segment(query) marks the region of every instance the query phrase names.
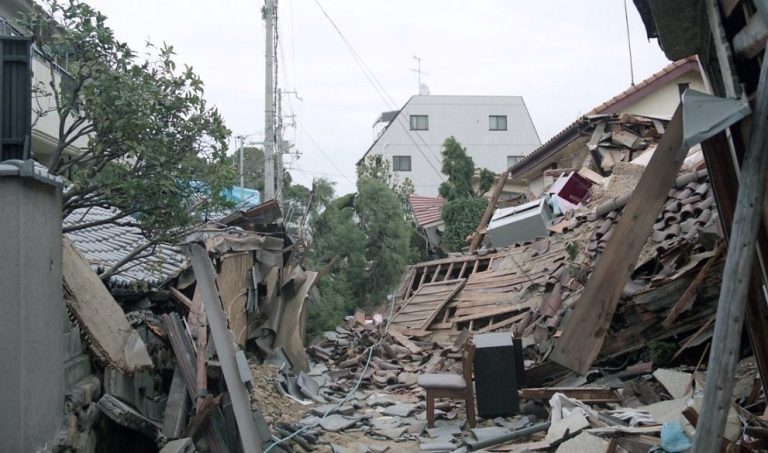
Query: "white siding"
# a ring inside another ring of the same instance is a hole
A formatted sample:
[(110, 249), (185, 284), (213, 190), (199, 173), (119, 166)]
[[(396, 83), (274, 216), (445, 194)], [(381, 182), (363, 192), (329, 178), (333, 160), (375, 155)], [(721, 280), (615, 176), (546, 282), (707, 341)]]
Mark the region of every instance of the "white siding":
[[(478, 168), (487, 168), (498, 173), (506, 169), (507, 156), (523, 156), (541, 144), (522, 98), (515, 96), (448, 96), (431, 95), (412, 97), (399, 114), (374, 144), (369, 153), (384, 155), (391, 161), (393, 156), (411, 155), (412, 159), (412, 172), (396, 172), (400, 179), (410, 178), (414, 183), (417, 195), (434, 196), (438, 194), (438, 186), (446, 177), (440, 173), (442, 144), (446, 138), (453, 136), (465, 147)], [(429, 131), (411, 131), (409, 117), (413, 115), (429, 115)], [(489, 131), (489, 119), (491, 115), (507, 115), (507, 131)]]
[(621, 113), (630, 113), (640, 115), (655, 117), (670, 118), (679, 104), (679, 91), (678, 84), (684, 83), (688, 83), (690, 88), (702, 92), (709, 93), (709, 89), (704, 84), (700, 75), (696, 72), (690, 72), (661, 87), (652, 93), (626, 107), (621, 109)]

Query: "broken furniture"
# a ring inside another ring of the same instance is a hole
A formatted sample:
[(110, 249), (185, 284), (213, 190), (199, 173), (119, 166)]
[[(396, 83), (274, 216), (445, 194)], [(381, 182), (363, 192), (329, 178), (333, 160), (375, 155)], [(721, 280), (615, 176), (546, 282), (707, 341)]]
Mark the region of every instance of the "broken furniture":
[(464, 346), (462, 357), (462, 374), (438, 373), (429, 373), (420, 375), (417, 380), (418, 384), (426, 390), (427, 413), (428, 427), (434, 427), (435, 411), (435, 398), (453, 398), (457, 399), (464, 398), (468, 422), (471, 427), (476, 427), (475, 405), (472, 381), (472, 365), (475, 353), (475, 346), (469, 338)]
[(519, 411), (519, 404), (518, 389), (522, 386), (523, 378), (522, 343), (521, 339), (513, 339), (508, 332), (477, 334), (474, 339), (474, 344), (476, 349), (473, 362), (475, 374), (475, 383), (478, 414), (484, 418), (516, 415)]

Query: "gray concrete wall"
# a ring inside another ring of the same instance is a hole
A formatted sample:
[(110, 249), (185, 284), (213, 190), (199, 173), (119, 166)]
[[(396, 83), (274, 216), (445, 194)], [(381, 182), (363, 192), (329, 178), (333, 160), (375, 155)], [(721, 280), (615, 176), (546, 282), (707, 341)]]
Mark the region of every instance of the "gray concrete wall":
[(3, 369), (0, 390), (0, 406), (3, 410), (0, 426), (0, 452), (33, 452), (51, 441), (61, 422), (64, 399), (64, 348), (65, 314), (62, 293), (62, 276), (61, 188), (28, 177), (0, 176), (0, 308), (0, 363)]

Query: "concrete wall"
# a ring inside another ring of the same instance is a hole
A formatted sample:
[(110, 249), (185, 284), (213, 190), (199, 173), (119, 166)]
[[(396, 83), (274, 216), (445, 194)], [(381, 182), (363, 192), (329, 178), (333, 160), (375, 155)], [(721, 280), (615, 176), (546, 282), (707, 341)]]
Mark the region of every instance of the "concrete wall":
[[(410, 172), (394, 172), (402, 180), (407, 177), (414, 182), (416, 194), (424, 196), (437, 196), (439, 184), (446, 178), (441, 174), (442, 160), (441, 156), (442, 144), (447, 137), (453, 136), (465, 147), (477, 166), (499, 173), (507, 168), (507, 156), (524, 156), (541, 144), (522, 97), (515, 96), (450, 96), (428, 95), (414, 97), (405, 105), (400, 113), (373, 145), (369, 154), (385, 155), (391, 163), (393, 156), (411, 156), (412, 168)], [(409, 115), (429, 115), (429, 131), (410, 131)], [(489, 115), (507, 115), (507, 131), (489, 131)]]
[(0, 319), (0, 362), (4, 370), (0, 394), (0, 406), (3, 410), (0, 426), (0, 451), (25, 453), (34, 451), (51, 441), (61, 422), (64, 399), (64, 346), (65, 314), (62, 293), (62, 275), (61, 188), (28, 177), (0, 176), (0, 245), (0, 305), (2, 312)]

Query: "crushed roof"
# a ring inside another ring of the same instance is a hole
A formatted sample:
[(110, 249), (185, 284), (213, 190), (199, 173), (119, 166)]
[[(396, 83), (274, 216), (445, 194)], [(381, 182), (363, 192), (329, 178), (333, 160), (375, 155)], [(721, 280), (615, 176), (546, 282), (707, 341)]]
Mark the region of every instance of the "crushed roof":
[(427, 197), (415, 195), (409, 195), (409, 203), (415, 220), (418, 226), (423, 227), (428, 226), (438, 221), (442, 221), (442, 216), (441, 212), (445, 201), (442, 197)]
[(534, 150), (510, 168), (510, 177), (514, 178), (526, 171), (537, 161), (547, 157), (558, 150), (558, 146), (578, 136), (579, 129), (586, 126), (597, 115), (603, 116), (617, 113), (618, 109), (624, 106), (624, 103), (646, 95), (665, 83), (693, 70), (700, 70), (697, 56), (692, 56), (672, 63), (651, 76), (594, 108), (587, 114), (577, 119), (540, 146)]
[[(109, 223), (73, 231), (65, 234), (85, 257), (93, 270), (98, 274), (106, 272), (136, 249), (148, 243), (140, 228), (131, 225)], [(166, 243), (160, 243), (147, 249), (146, 253), (140, 253), (142, 257), (127, 264), (109, 279), (109, 286), (113, 288), (134, 289), (152, 287), (159, 287), (188, 267), (188, 261), (178, 248)], [(102, 221), (114, 216), (120, 212), (115, 208), (92, 207), (76, 209), (63, 220), (64, 228), (81, 224)]]

